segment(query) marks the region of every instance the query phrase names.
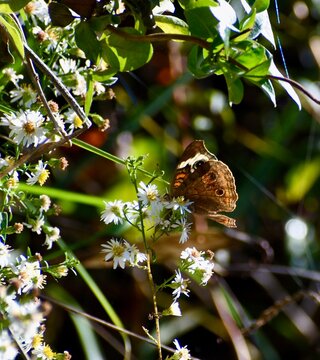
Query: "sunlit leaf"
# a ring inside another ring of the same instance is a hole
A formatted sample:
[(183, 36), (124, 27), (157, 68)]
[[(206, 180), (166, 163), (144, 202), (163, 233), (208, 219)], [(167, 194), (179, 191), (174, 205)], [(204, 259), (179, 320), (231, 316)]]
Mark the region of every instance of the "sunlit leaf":
[(235, 76), (230, 72), (226, 72), (224, 73), (227, 85), (228, 91), (228, 96), (230, 105), (234, 104), (238, 104), (242, 101), (244, 92), (242, 80)]
[(156, 24), (163, 32), (168, 34), (172, 33), (177, 34), (181, 34), (188, 35), (189, 33), (189, 28), (187, 24), (182, 20), (177, 17), (165, 15), (167, 16), (157, 15), (155, 17)]
[(19, 11), (21, 9), (31, 1), (29, 0), (1, 0), (0, 3), (0, 13), (11, 13)]
[[(131, 71), (140, 67), (144, 65), (152, 58), (153, 48), (151, 44), (147, 42), (141, 42), (133, 40), (129, 35), (126, 39), (125, 35), (121, 35), (114, 33), (106, 35), (105, 41), (101, 41), (103, 48), (102, 56), (106, 62), (113, 70), (120, 71)], [(125, 29), (124, 28), (120, 30), (129, 34), (139, 35), (138, 31), (131, 28)]]
[(2, 14), (1, 16), (0, 14), (0, 26), (2, 25), (4, 29), (9, 37), (22, 58), (24, 58), (24, 48), (22, 36), (19, 28), (15, 21), (11, 18), (11, 16), (6, 14)]
[(252, 6), (252, 8), (256, 10), (257, 14), (258, 13), (262, 12), (268, 9), (270, 2), (270, 0), (256, 0)]

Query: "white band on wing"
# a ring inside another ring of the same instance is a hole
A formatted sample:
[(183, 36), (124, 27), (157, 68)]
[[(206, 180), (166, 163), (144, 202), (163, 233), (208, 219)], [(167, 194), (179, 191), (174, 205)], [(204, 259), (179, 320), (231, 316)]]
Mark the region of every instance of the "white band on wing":
[(193, 157), (179, 163), (177, 167), (177, 169), (181, 169), (189, 165), (191, 169), (189, 170), (192, 172), (194, 172), (193, 166), (196, 162), (201, 161), (209, 161), (210, 157), (208, 155), (199, 153)]

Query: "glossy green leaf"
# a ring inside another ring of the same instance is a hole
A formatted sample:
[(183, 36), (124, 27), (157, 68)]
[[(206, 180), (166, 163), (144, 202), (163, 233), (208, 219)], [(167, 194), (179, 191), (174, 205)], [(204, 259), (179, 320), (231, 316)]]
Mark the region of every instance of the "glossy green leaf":
[(275, 93), (274, 88), (271, 81), (269, 80), (263, 79), (257, 84), (269, 98), (271, 100), (275, 107), (277, 106)]
[(228, 92), (228, 96), (230, 105), (234, 104), (238, 104), (242, 101), (244, 92), (243, 84), (241, 80), (236, 76), (233, 75), (231, 71), (226, 72), (225, 70), (224, 76), (225, 74), (225, 79), (227, 84)]
[(29, 0), (0, 0), (0, 13), (11, 13), (16, 12), (20, 10), (31, 1)]
[[(103, 47), (102, 56), (112, 71), (119, 71), (123, 72), (127, 71), (131, 71), (145, 65), (151, 59), (153, 52), (153, 48), (151, 44), (147, 42), (143, 42), (133, 39), (129, 36), (126, 39), (125, 35), (120, 35), (115, 33), (111, 33), (104, 38), (104, 41), (101, 41)], [(129, 34), (140, 35), (139, 32), (131, 28), (121, 29), (121, 30)]]
[(237, 43), (230, 55), (236, 62), (242, 65), (245, 69), (249, 70), (254, 68), (258, 65), (268, 60), (265, 49), (262, 45), (254, 41), (247, 40), (240, 43)]
[(191, 34), (205, 39), (210, 38), (214, 39), (218, 34), (217, 26), (219, 21), (214, 17), (210, 7), (201, 7), (197, 7), (188, 9), (185, 10), (185, 14), (189, 28)]
[(169, 33), (188, 35), (189, 33), (189, 28), (187, 24), (182, 20), (176, 17), (167, 15), (166, 16), (158, 15), (154, 17), (155, 19), (156, 24), (164, 33), (171, 34)]
[(208, 51), (201, 48), (197, 46), (194, 46), (190, 52), (188, 56), (188, 68), (191, 73), (197, 78), (203, 78), (207, 77), (211, 75), (215, 72), (216, 68), (212, 61), (209, 61), (208, 55)]
[(257, 13), (262, 12), (268, 9), (270, 4), (270, 0), (256, 0), (252, 6), (252, 8), (256, 10)]
[(16, 23), (9, 14), (3, 14), (1, 15), (0, 16), (0, 25), (2, 25), (5, 30), (11, 41), (9, 45), (14, 44), (15, 47), (19, 53), (22, 58), (24, 58), (24, 48), (22, 35), (19, 28)]
[(91, 28), (89, 23), (82, 21), (76, 26), (75, 31), (75, 39), (78, 46), (81, 50), (83, 50), (86, 55), (86, 57), (93, 61), (93, 62), (97, 63), (100, 57), (100, 43), (95, 33)]
[(180, 6), (184, 9), (191, 9), (197, 7), (204, 7), (217, 6), (218, 4), (216, 1), (212, 0), (179, 0), (179, 2)]
[(268, 75), (271, 62), (271, 59), (268, 59), (247, 71), (244, 76), (247, 78), (249, 78), (254, 81), (259, 81), (259, 78), (264, 77), (265, 77)]

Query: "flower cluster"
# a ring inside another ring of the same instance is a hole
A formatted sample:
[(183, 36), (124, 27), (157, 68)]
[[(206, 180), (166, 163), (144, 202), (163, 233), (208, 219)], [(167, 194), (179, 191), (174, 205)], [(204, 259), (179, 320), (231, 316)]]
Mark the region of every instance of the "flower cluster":
[(51, 267), (46, 263), (44, 263), (40, 254), (25, 256), (21, 255), (15, 259), (13, 250), (8, 244), (4, 244), (3, 237), (0, 241), (0, 313), (1, 317), (0, 342), (0, 358), (5, 360), (14, 359), (22, 348), (25, 353), (32, 353), (36, 358), (47, 359), (52, 359), (63, 356), (64, 360), (70, 358), (69, 353), (59, 354), (54, 353), (49, 345), (44, 342), (43, 337), (45, 329), (44, 325), (45, 319), (41, 301), (34, 295), (46, 285), (46, 276), (43, 271), (46, 271), (56, 278), (67, 275), (68, 268), (72, 268), (75, 264), (73, 260), (67, 258), (65, 262)]
[[(102, 213), (101, 220), (106, 224), (124, 225), (126, 223), (136, 227), (139, 231), (143, 231), (146, 227), (152, 231), (150, 235), (153, 241), (158, 240), (161, 236), (169, 233), (173, 231), (181, 231), (180, 243), (186, 242), (189, 236), (191, 225), (187, 220), (187, 216), (190, 211), (189, 207), (191, 203), (181, 198), (168, 199), (168, 197), (161, 197), (158, 189), (155, 184), (147, 184), (140, 182), (137, 191), (137, 195), (138, 201), (128, 202), (123, 202), (120, 200), (105, 202), (105, 208)], [(172, 289), (173, 302), (170, 307), (161, 313), (165, 316), (170, 315), (181, 316), (181, 313), (178, 301), (181, 295), (189, 296), (190, 291), (188, 287), (190, 280), (182, 276), (182, 272), (188, 274), (201, 285), (206, 285), (213, 273), (214, 264), (206, 253), (193, 247), (183, 250), (180, 257), (181, 261), (179, 268), (175, 273), (173, 280), (164, 282), (159, 288), (164, 288), (168, 287)], [(113, 260), (113, 268), (121, 267), (125, 268), (126, 264), (132, 266), (136, 266), (147, 259), (146, 255), (138, 251), (135, 245), (131, 245), (125, 240), (110, 239), (107, 243), (102, 245), (105, 256), (105, 261)]]
[(181, 198), (176, 198), (169, 200), (160, 196), (156, 185), (140, 182), (137, 192), (138, 201), (128, 202), (125, 203), (120, 200), (105, 202), (105, 208), (101, 216), (101, 220), (108, 224), (113, 223), (117, 225), (125, 223), (141, 228), (141, 218), (149, 228), (154, 230), (152, 237), (155, 240), (163, 235), (175, 231), (181, 231), (180, 243), (186, 242), (189, 236), (191, 224), (186, 221), (186, 216), (190, 211), (189, 207), (192, 203)]
[(130, 244), (124, 240), (111, 239), (107, 244), (102, 244), (103, 249), (102, 252), (106, 253), (105, 257), (105, 261), (110, 261), (108, 260), (113, 259), (113, 268), (116, 269), (119, 265), (123, 270), (127, 262), (131, 266), (138, 266), (139, 263), (146, 261), (146, 255), (138, 250), (138, 249), (134, 244)]

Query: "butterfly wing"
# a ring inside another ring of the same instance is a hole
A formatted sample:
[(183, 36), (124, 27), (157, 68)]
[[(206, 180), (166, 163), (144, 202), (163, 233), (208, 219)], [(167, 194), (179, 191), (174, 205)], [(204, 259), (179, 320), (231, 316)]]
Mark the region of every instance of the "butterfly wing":
[(234, 178), (230, 170), (227, 165), (220, 161), (205, 148), (203, 141), (194, 141), (185, 150), (177, 167), (176, 173), (171, 188), (171, 193), (173, 197), (181, 196), (193, 202), (193, 212), (200, 214), (205, 214), (210, 218), (229, 227), (235, 227), (235, 220), (218, 213), (222, 211), (225, 212), (230, 212), (234, 210), (236, 206), (236, 202), (238, 198)]

